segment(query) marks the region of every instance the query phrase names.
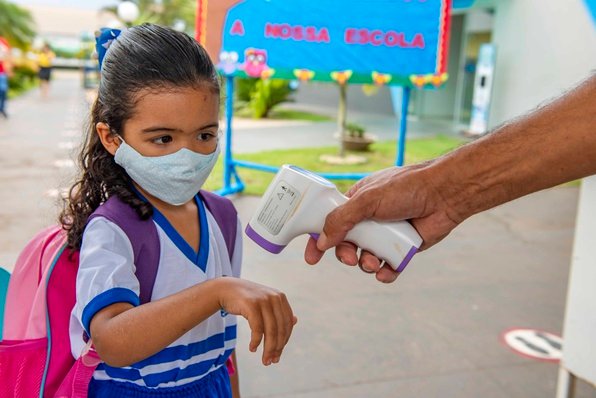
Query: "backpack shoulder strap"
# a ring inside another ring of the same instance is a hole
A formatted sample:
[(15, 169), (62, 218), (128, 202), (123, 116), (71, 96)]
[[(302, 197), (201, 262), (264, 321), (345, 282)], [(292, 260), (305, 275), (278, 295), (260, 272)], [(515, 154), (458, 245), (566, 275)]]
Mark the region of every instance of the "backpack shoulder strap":
[(199, 193), (205, 204), (215, 219), (221, 230), (227, 247), (229, 257), (231, 262), (234, 252), (237, 230), (237, 212), (233, 204), (229, 199), (213, 193), (203, 190), (202, 189)]
[(135, 264), (136, 268), (135, 272), (140, 284), (140, 300), (141, 304), (146, 303), (150, 301), (156, 277), (159, 264), (160, 250), (160, 245), (157, 230), (151, 218), (146, 220), (142, 220), (133, 208), (121, 200), (116, 195), (112, 195), (107, 201), (97, 208), (95, 212), (89, 217), (89, 221), (94, 218), (100, 216), (105, 218), (119, 226), (124, 231), (131, 243), (133, 250)]
[(46, 310), (46, 286), (47, 276), (52, 273), (52, 266), (57, 258), (62, 252), (66, 239), (61, 227), (57, 225), (52, 225), (36, 234), (21, 251), (15, 263), (7, 292), (4, 316), (5, 321), (4, 328), (4, 338), (8, 340), (22, 340), (28, 338), (45, 336), (46, 326), (45, 318)]

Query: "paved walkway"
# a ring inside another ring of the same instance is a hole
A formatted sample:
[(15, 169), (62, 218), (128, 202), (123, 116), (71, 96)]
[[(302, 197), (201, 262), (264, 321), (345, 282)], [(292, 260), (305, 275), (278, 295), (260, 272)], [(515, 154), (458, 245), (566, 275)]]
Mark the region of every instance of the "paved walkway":
[[(297, 238), (277, 257), (265, 252), (247, 239), (244, 245), (244, 277), (276, 287), (286, 292), (300, 321), (279, 365), (266, 368), (259, 364), (259, 356), (248, 352), (249, 331), (246, 322), (240, 320), (238, 355), (243, 398), (272, 397), (298, 398), (373, 397), (428, 398), (440, 397), (525, 398), (555, 397), (557, 365), (519, 357), (500, 342), (501, 332), (513, 327), (531, 327), (561, 334), (577, 197), (577, 188), (557, 188), (529, 196), (472, 218), (436, 247), (418, 255), (397, 283), (383, 286), (355, 269), (339, 265), (332, 255), (327, 255), (319, 266), (306, 266), (301, 256), (306, 238)], [(57, 197), (73, 175), (71, 156), (80, 142), (81, 126), (86, 117), (87, 105), (77, 75), (57, 73), (49, 100), (41, 101), (37, 90), (9, 103), (10, 120), (0, 119), (0, 223), (0, 263), (11, 265), (25, 243), (38, 229), (55, 221)], [(279, 125), (256, 129), (238, 124), (236, 151), (322, 143), (331, 126), (318, 123), (295, 126)], [(255, 210), (259, 198), (238, 196), (233, 198), (243, 222), (247, 222)], [(576, 393), (578, 398), (596, 397), (596, 390), (581, 382)]]

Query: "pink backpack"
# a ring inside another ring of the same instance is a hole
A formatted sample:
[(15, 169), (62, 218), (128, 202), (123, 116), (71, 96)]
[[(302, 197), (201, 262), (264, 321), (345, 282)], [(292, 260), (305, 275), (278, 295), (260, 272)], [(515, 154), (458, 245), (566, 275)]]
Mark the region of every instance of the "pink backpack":
[[(87, 397), (89, 382), (95, 369), (101, 360), (92, 348), (88, 347), (78, 360), (74, 359), (71, 352), (69, 332), (70, 315), (76, 299), (75, 288), (79, 254), (66, 248), (66, 235), (60, 226), (52, 226), (41, 231), (28, 243), (19, 256), (9, 283), (4, 316), (3, 339), (0, 343), (0, 397), (32, 398), (37, 397)], [(159, 261), (159, 240), (155, 226), (151, 219), (142, 221), (133, 209), (114, 196), (96, 210), (90, 218), (102, 216), (117, 224), (126, 233), (132, 244), (136, 267), (136, 275), (140, 283), (140, 302), (145, 303), (150, 301)], [(237, 227), (237, 215), (233, 204), (227, 199), (201, 190), (200, 195), (217, 222), (224, 236), (230, 258), (232, 258)]]

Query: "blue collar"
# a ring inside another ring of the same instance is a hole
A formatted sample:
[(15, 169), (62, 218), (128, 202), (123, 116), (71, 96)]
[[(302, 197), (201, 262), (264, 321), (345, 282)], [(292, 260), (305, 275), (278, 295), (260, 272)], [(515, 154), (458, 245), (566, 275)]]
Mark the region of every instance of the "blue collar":
[[(164, 231), (169, 238), (175, 245), (192, 263), (196, 265), (204, 272), (206, 271), (209, 249), (209, 232), (205, 208), (203, 202), (197, 193), (195, 200), (198, 210), (198, 218), (200, 235), (199, 250), (197, 254), (194, 250), (178, 232), (158, 209), (153, 206), (153, 219)], [(133, 185), (133, 190), (143, 201), (148, 202), (148, 201)]]

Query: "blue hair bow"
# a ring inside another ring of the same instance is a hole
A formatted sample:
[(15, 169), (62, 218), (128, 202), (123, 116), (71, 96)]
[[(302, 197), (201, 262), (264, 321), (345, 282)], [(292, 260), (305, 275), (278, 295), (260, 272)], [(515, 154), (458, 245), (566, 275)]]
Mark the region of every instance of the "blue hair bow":
[(106, 54), (108, 49), (121, 33), (122, 31), (118, 29), (102, 28), (96, 35), (96, 49), (98, 56), (98, 60), (100, 69), (102, 68), (103, 60)]

